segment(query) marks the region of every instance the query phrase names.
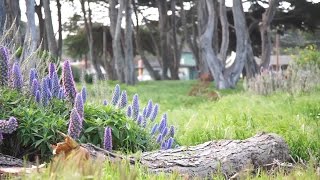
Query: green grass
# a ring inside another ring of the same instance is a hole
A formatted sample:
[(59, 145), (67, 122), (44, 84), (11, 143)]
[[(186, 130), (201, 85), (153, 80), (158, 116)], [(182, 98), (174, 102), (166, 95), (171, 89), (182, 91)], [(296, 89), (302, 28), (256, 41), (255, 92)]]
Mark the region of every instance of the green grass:
[[(280, 93), (269, 96), (252, 95), (243, 91), (240, 82), (237, 89), (233, 90), (218, 91), (222, 98), (217, 101), (211, 101), (204, 97), (193, 97), (187, 95), (195, 81), (159, 81), (153, 82), (142, 82), (135, 86), (120, 85), (122, 90), (127, 90), (130, 100), (134, 93), (138, 93), (139, 95), (141, 106), (145, 105), (150, 98), (156, 103), (160, 104), (160, 113), (168, 112), (169, 123), (174, 125), (177, 129), (176, 136), (177, 142), (181, 145), (194, 145), (212, 140), (227, 139), (244, 139), (254, 135), (260, 131), (276, 133), (282, 136), (288, 144), (291, 151), (291, 155), (295, 158), (300, 157), (305, 160), (309, 160), (311, 154), (318, 163), (320, 159), (320, 88), (311, 93), (292, 96), (285, 93)], [(110, 164), (104, 165), (100, 175), (95, 175), (95, 177), (105, 177), (102, 179), (121, 179), (125, 173), (128, 180), (131, 176), (139, 179), (177, 179), (177, 174), (165, 175), (156, 175), (146, 173), (142, 167), (133, 167), (129, 168), (124, 162), (120, 165), (114, 165)], [(264, 172), (253, 178), (258, 179), (316, 179), (320, 177), (316, 175), (314, 166), (307, 168), (296, 167), (295, 170), (288, 174), (281, 171), (271, 176), (269, 176)], [(115, 82), (102, 82), (95, 85), (87, 85), (89, 103), (102, 103), (104, 98), (110, 100), (112, 92)], [(223, 176), (217, 176), (216, 179), (223, 179)], [(158, 115), (157, 121), (161, 121)], [(74, 176), (71, 172), (69, 176)]]
[[(187, 95), (195, 81), (165, 81), (157, 82), (152, 81), (139, 83), (136, 87), (121, 85), (122, 89), (127, 90), (129, 97), (132, 97), (134, 93), (138, 93), (143, 106), (150, 99), (159, 104), (161, 113), (168, 112), (169, 123), (175, 125), (177, 129), (176, 139), (182, 145), (195, 145), (206, 141), (222, 139), (245, 139), (259, 132), (271, 132), (279, 134), (286, 139), (294, 158), (298, 156), (304, 159), (308, 159), (310, 152), (319, 159), (320, 155), (320, 121), (318, 113), (320, 113), (320, 93), (319, 89), (308, 94), (302, 94), (293, 96), (284, 93), (280, 93), (269, 96), (252, 95), (243, 91), (240, 82), (237, 89), (220, 91), (221, 99), (217, 101), (211, 101), (204, 97), (196, 97)], [(104, 82), (97, 87), (94, 85), (88, 86), (88, 99), (94, 103), (101, 103), (104, 98), (109, 99), (115, 82)], [(98, 93), (100, 97), (93, 95)], [(160, 121), (160, 117), (156, 120)]]

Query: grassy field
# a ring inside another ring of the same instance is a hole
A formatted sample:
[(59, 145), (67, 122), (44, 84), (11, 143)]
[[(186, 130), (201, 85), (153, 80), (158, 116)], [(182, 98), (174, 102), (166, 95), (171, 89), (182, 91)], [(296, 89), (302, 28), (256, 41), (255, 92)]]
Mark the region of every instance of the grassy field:
[[(314, 156), (320, 158), (320, 91), (319, 89), (307, 94), (302, 94), (293, 96), (285, 93), (280, 93), (269, 96), (262, 96), (250, 94), (243, 91), (240, 82), (237, 89), (231, 90), (219, 91), (221, 98), (217, 101), (212, 101), (205, 97), (200, 97), (188, 96), (188, 93), (196, 81), (164, 81), (160, 82), (142, 82), (138, 85), (132, 87), (121, 85), (121, 88), (127, 90), (129, 97), (132, 97), (134, 93), (138, 93), (143, 106), (150, 99), (159, 104), (161, 113), (168, 112), (169, 123), (175, 125), (177, 129), (176, 139), (182, 145), (195, 145), (209, 140), (226, 139), (245, 139), (259, 132), (271, 132), (279, 134), (284, 137), (290, 147), (293, 157), (299, 156), (304, 159), (309, 159), (310, 153)], [(110, 99), (111, 93), (115, 83), (110, 82), (97, 85), (88, 86), (88, 98), (91, 103), (102, 103), (104, 98)]]
[[(135, 93), (139, 93), (140, 103), (144, 106), (150, 98), (156, 103), (160, 104), (160, 113), (168, 112), (169, 123), (174, 125), (178, 128), (176, 134), (177, 142), (181, 145), (194, 145), (212, 140), (225, 139), (244, 139), (254, 135), (259, 132), (272, 132), (281, 135), (289, 145), (293, 158), (299, 158), (309, 161), (309, 168), (305, 168), (298, 166), (289, 174), (283, 175), (284, 172), (280, 171), (272, 176), (267, 176), (264, 172), (253, 178), (258, 179), (320, 179), (316, 174), (314, 166), (320, 159), (320, 88), (310, 93), (295, 95), (294, 96), (284, 93), (279, 93), (269, 96), (262, 96), (250, 94), (243, 90), (240, 83), (237, 89), (231, 90), (219, 91), (221, 98), (215, 102), (205, 97), (200, 97), (188, 96), (188, 93), (196, 81), (162, 81), (160, 82), (142, 82), (135, 86), (129, 86), (121, 85), (121, 90), (127, 90), (130, 99)], [(104, 177), (101, 179), (177, 179), (177, 175), (173, 174), (169, 177), (162, 175), (157, 176), (148, 174), (140, 167), (130, 168), (122, 163), (122, 165), (112, 164), (102, 165), (98, 168), (93, 168), (95, 173), (95, 177)], [(101, 82), (94, 85), (86, 85), (88, 89), (88, 97), (89, 103), (103, 103), (104, 99), (110, 100), (112, 91), (116, 82)], [(67, 168), (60, 171), (64, 177), (76, 177)], [(43, 178), (47, 178), (48, 172), (41, 175)], [(216, 179), (225, 179), (221, 176), (217, 176)], [(40, 176), (35, 174), (35, 178)], [(157, 121), (161, 121), (158, 117)]]

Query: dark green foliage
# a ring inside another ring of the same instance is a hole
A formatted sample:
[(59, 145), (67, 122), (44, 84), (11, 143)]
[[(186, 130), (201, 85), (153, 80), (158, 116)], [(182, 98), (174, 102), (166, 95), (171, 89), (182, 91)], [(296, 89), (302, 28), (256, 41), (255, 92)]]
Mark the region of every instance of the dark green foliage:
[[(62, 132), (67, 132), (68, 122), (70, 114), (71, 105), (66, 102), (54, 99), (50, 103), (47, 107), (43, 108), (34, 102), (34, 97), (30, 98), (28, 94), (22, 94), (10, 89), (0, 88), (0, 119), (7, 119), (11, 116), (15, 116), (18, 121), (18, 127), (17, 131), (10, 135), (4, 134), (4, 140), (0, 147), (0, 152), (6, 154), (14, 156), (19, 158), (26, 157), (30, 160), (34, 160), (35, 156), (39, 155), (41, 160), (49, 160), (52, 154), (50, 144), (55, 144), (62, 141), (62, 137), (57, 132), (58, 130)], [(141, 150), (149, 150), (152, 148), (148, 143), (148, 135), (131, 120), (127, 118), (123, 112), (110, 106), (97, 106), (85, 104), (85, 117), (83, 129), (80, 136), (81, 143), (92, 143), (98, 146), (102, 146), (103, 140), (103, 133), (105, 126), (110, 126), (112, 129), (113, 142), (114, 146), (113, 150), (117, 150), (125, 152), (135, 152)]]
[(86, 83), (92, 84), (93, 82), (93, 74), (88, 74), (86, 73), (84, 77)]
[(81, 69), (80, 68), (75, 66), (71, 66), (73, 77), (75, 82), (80, 82), (81, 76)]
[(125, 114), (121, 110), (113, 108), (114, 107), (110, 105), (106, 106), (100, 106), (96, 109), (96, 105), (86, 105), (85, 108), (85, 119), (83, 132), (84, 132), (80, 138), (81, 142), (90, 142), (90, 143), (102, 145), (103, 141), (104, 131), (105, 127), (108, 126), (112, 128), (113, 149), (120, 150), (126, 152), (135, 152), (139, 150), (145, 151), (150, 149), (148, 142), (151, 142), (147, 139), (149, 138), (148, 134), (135, 123), (132, 119), (128, 119)]

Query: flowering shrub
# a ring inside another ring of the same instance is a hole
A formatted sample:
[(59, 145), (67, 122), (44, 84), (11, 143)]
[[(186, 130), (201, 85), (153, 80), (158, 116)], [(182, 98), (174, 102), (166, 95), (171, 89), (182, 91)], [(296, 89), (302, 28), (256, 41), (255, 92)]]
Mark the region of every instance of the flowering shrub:
[[(167, 127), (167, 123), (160, 125), (164, 130), (160, 131), (156, 125), (152, 134), (148, 133), (154, 122), (158, 113), (158, 104), (153, 105), (151, 99), (143, 109), (141, 110), (137, 93), (133, 97), (132, 105), (128, 103), (128, 99), (126, 91), (120, 91), (120, 86), (116, 85), (112, 98), (109, 105), (105, 99), (104, 105), (96, 106), (98, 105), (85, 104), (87, 97), (86, 87), (83, 87), (80, 92), (76, 89), (69, 61), (63, 63), (61, 82), (54, 64), (50, 63), (47, 69), (48, 74), (39, 76), (37, 69), (32, 69), (27, 73), (29, 77), (29, 82), (23, 85), (23, 77), (19, 63), (14, 63), (9, 73), (1, 73), (0, 78), (1, 83), (0, 90), (0, 117), (8, 120), (0, 120), (0, 142), (4, 142), (0, 146), (0, 152), (15, 156), (20, 154), (19, 158), (26, 155), (29, 159), (33, 159), (35, 155), (41, 154), (41, 158), (50, 158), (51, 153), (50, 144), (61, 141), (61, 137), (56, 134), (57, 131), (68, 132), (69, 136), (83, 143), (92, 143), (108, 150), (119, 150), (125, 152), (131, 152), (151, 150), (158, 146), (164, 149), (170, 148), (173, 143), (174, 129)], [(9, 58), (6, 48), (0, 47), (0, 54), (1, 59), (0, 64), (1, 70), (10, 69), (7, 66)], [(160, 134), (161, 139), (156, 142), (155, 135)], [(163, 117), (168, 118), (164, 114)]]

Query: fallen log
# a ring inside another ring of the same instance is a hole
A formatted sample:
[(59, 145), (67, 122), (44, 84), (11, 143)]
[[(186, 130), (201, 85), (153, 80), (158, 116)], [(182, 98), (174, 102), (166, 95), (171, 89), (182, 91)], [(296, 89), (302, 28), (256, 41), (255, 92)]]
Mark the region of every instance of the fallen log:
[[(228, 178), (245, 169), (249, 166), (253, 166), (255, 169), (274, 162), (276, 160), (282, 162), (286, 162), (290, 160), (288, 147), (283, 138), (275, 134), (269, 133), (261, 133), (244, 140), (223, 140), (207, 142), (199, 145), (187, 147), (185, 146), (173, 149), (148, 152), (143, 153), (139, 159), (132, 157), (129, 158), (131, 164), (138, 163), (148, 168), (149, 171), (155, 173), (165, 172), (166, 173), (177, 172), (182, 175), (186, 175), (189, 177), (208, 177), (218, 172), (222, 173)], [(81, 146), (87, 149), (92, 157), (102, 157), (107, 158), (112, 161), (126, 158), (126, 157), (110, 152), (90, 144), (82, 144)]]

